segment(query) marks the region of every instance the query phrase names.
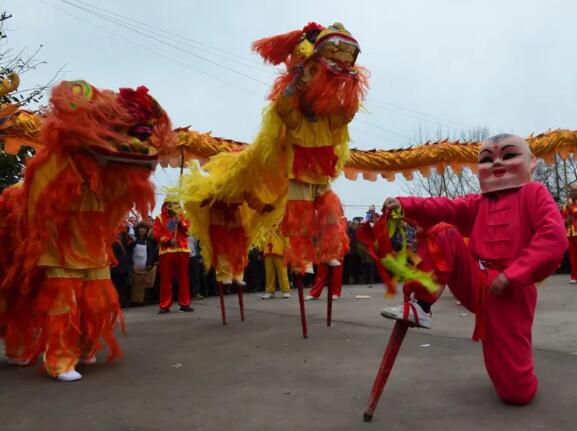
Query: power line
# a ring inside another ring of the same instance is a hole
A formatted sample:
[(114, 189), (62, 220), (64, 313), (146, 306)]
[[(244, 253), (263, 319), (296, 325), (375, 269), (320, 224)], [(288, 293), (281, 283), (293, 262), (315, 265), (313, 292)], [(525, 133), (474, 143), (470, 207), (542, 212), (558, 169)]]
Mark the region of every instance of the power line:
[(73, 3), (67, 0), (60, 0), (64, 3), (93, 15), (102, 19), (105, 21), (126, 29), (137, 33), (143, 36), (182, 52), (214, 65), (222, 68), (265, 86), (270, 86), (270, 83), (258, 79), (248, 74), (239, 71), (233, 68), (215, 61), (183, 48), (174, 44), (150, 35), (138, 29), (131, 27), (120, 21), (95, 12), (90, 9)]
[(377, 104), (385, 105), (393, 109), (408, 111), (413, 113), (420, 117), (427, 117), (443, 122), (447, 123), (460, 124), (459, 130), (463, 128), (462, 125), (468, 128), (472, 128), (476, 127), (470, 124), (459, 121), (450, 120), (448, 119), (411, 108), (385, 101), (381, 99), (372, 96), (367, 98), (367, 100), (377, 102)]
[[(121, 39), (131, 44), (139, 47), (169, 60), (196, 72), (256, 96), (260, 98), (263, 96), (235, 84), (219, 79), (212, 75), (197, 69), (193, 68), (186, 63), (182, 62), (139, 43), (133, 41), (123, 36), (95, 24), (54, 5), (51, 4), (44, 0), (38, 0), (43, 3), (92, 26), (98, 29)], [(181, 48), (173, 44), (151, 36), (137, 29), (129, 27), (120, 21), (102, 15), (87, 8), (74, 4), (67, 0), (60, 0), (71, 6), (87, 12), (104, 20), (105, 21), (137, 33), (153, 40), (189, 54), (200, 59), (233, 72), (258, 83), (263, 85), (270, 86), (265, 82), (209, 59)], [(357, 121), (389, 134), (406, 139), (406, 136), (394, 131), (365, 120), (356, 119)]]
[[(84, 5), (102, 11), (110, 15), (121, 18), (126, 21), (134, 22), (148, 31), (154, 29), (159, 31), (153, 33), (163, 37), (158, 32), (174, 36), (179, 39), (189, 41), (195, 44), (205, 46), (215, 51), (221, 52), (259, 66), (263, 64), (254, 61), (246, 57), (240, 56), (237, 54), (196, 40), (161, 28), (117, 13), (82, 0), (71, 0)], [(390, 109), (402, 115), (410, 117), (426, 119), (429, 118), (448, 123), (458, 124), (470, 128), (476, 127), (464, 122), (452, 120), (404, 106), (385, 101), (381, 99), (372, 96), (367, 98), (370, 101), (378, 102), (377, 104), (385, 105)], [(211, 55), (217, 55), (229, 60), (229, 58), (212, 52)], [(413, 115), (406, 113), (398, 112), (402, 110), (413, 113)], [(246, 65), (246, 63), (237, 62), (239, 64)], [(210, 51), (203, 50), (205, 53)], [(175, 40), (173, 37), (171, 40)], [(458, 129), (453, 127), (451, 128)]]
[(263, 96), (252, 91), (222, 79), (218, 78), (215, 76), (206, 72), (196, 69), (187, 64), (146, 46), (133, 41), (132, 40), (82, 18), (67, 11), (44, 0), (38, 0), (42, 3), (78, 20), (87, 24), (104, 32), (112, 35), (133, 45), (150, 52), (154, 53), (154, 54), (180, 65), (190, 70), (203, 75), (212, 79), (230, 86), (252, 95), (262, 98)]
[(229, 55), (246, 61), (255, 65), (262, 66), (262, 62), (257, 62), (252, 59), (242, 56), (241, 56), (236, 53), (231, 52), (191, 38), (190, 37), (181, 35), (156, 26), (133, 19), (104, 8), (95, 5), (85, 1), (79, 0), (74, 0), (77, 2), (105, 12), (112, 15), (123, 18), (125, 20), (133, 22), (145, 27), (154, 29), (167, 34), (175, 36), (178, 38), (186, 40), (199, 45), (204, 46), (213, 50), (225, 53)]
[[(200, 43), (193, 40), (193, 43), (188, 42), (186, 37), (162, 30), (162, 32), (154, 30), (156, 27), (130, 19), (104, 9), (79, 0), (74, 0), (78, 3), (84, 4), (94, 9), (102, 10), (105, 14), (112, 15), (114, 18), (103, 15), (95, 11), (93, 14), (103, 19), (110, 19), (118, 23), (128, 26), (132, 29), (138, 31), (144, 31), (177, 43), (181, 43), (191, 48), (235, 63), (242, 66), (247, 67), (254, 71), (256, 66), (263, 66), (263, 63), (258, 63), (253, 61), (245, 60), (243, 57), (235, 56), (242, 59), (242, 61), (231, 58), (231, 55), (224, 51), (226, 55), (212, 51), (208, 49), (202, 48), (195, 45)], [(266, 72), (270, 75), (271, 69), (259, 69), (258, 72)], [(168, 36), (162, 33), (166, 33), (170, 35), (176, 35), (177, 37)], [(63, 1), (66, 3), (70, 5), (70, 1)], [(138, 23), (136, 24), (131, 24), (130, 21)], [(210, 47), (213, 51), (218, 49)]]

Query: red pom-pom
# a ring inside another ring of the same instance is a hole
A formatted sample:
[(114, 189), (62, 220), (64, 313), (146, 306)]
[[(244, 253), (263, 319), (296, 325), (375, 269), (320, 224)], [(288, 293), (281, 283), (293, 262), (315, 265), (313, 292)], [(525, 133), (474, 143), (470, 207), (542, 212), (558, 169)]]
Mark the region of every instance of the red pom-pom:
[(155, 106), (154, 100), (152, 98), (148, 93), (149, 89), (144, 86), (139, 86), (136, 90), (129, 88), (120, 88), (118, 97), (120, 104), (127, 110), (136, 123), (145, 123), (151, 119), (156, 117)]

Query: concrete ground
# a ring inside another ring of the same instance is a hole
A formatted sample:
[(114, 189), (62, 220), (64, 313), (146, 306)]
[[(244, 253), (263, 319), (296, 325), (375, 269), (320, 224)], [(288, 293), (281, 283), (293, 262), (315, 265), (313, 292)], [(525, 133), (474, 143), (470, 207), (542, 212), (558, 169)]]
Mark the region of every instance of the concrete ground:
[[(434, 309), (433, 331), (410, 330), (384, 392), (372, 423), (363, 423), (362, 414), (393, 323), (379, 317), (379, 309), (395, 302), (383, 298), (383, 286), (345, 286), (342, 298), (334, 304), (334, 326), (327, 329), (324, 319), (326, 303), (323, 299), (307, 303), (309, 339), (303, 340), (301, 336), (297, 297), (264, 301), (257, 294), (245, 296), (247, 322), (240, 323), (235, 295), (226, 296), (229, 325), (221, 326), (217, 298), (196, 302), (194, 313), (174, 313), (158, 316), (155, 307), (126, 309), (127, 337), (121, 339), (125, 352), (124, 360), (114, 364), (101, 363), (80, 368), (85, 378), (75, 383), (59, 383), (30, 368), (16, 369), (0, 365), (0, 430), (116, 431), (189, 430), (193, 431), (254, 430), (328, 430), (332, 431), (377, 430), (573, 430), (577, 421), (577, 287), (567, 285), (567, 276), (554, 276), (540, 286), (538, 308), (534, 330), (535, 360), (541, 389), (535, 401), (528, 407), (507, 407), (497, 399), (483, 366), (480, 344), (470, 341), (474, 318), (447, 292)], [(356, 295), (368, 295), (368, 299), (357, 299)]]

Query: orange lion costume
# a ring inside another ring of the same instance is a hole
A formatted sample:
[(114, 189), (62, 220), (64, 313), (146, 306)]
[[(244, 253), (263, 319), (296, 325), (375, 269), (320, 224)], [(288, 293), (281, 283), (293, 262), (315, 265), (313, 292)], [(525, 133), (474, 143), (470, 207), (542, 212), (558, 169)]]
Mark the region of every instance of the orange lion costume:
[(63, 381), (77, 380), (82, 376), (74, 369), (79, 361), (95, 362), (95, 353), (107, 344), (109, 361), (119, 357), (121, 351), (114, 335), (115, 328), (122, 318), (117, 295), (110, 278), (109, 266), (114, 259), (111, 249), (119, 220), (132, 208), (147, 215), (154, 206), (154, 185), (149, 181), (160, 151), (173, 143), (174, 137), (168, 117), (146, 88), (122, 89), (117, 93), (106, 90), (98, 90), (84, 81), (64, 81), (53, 89), (49, 108), (44, 119), (36, 156), (28, 161), (23, 183), (5, 190), (0, 197), (0, 233), (3, 245), (13, 254), (0, 263), (4, 278), (0, 286), (0, 324), (4, 325), (6, 354), (9, 362), (21, 365), (34, 363), (42, 351), (47, 373)]

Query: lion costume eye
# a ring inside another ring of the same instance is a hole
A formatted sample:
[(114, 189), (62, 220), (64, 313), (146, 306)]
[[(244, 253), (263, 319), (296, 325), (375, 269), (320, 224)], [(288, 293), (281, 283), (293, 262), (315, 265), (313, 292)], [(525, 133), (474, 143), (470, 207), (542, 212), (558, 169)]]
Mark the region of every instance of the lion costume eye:
[(492, 157), (487, 155), (481, 158), (478, 163), (481, 164), (488, 164), (493, 163), (493, 159)]

